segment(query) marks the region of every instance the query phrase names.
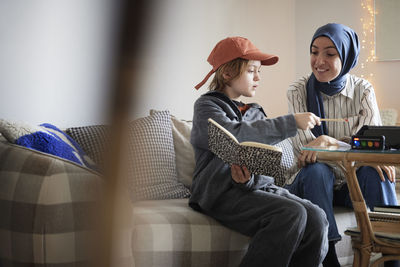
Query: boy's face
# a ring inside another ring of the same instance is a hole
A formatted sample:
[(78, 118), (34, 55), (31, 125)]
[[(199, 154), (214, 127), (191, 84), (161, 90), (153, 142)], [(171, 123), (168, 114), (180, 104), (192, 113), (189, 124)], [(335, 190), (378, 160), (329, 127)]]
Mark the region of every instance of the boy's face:
[(242, 96), (249, 97), (253, 97), (259, 84), (260, 78), (260, 74), (261, 62), (256, 60), (250, 60), (244, 72), (237, 78), (233, 80), (225, 87), (224, 91), (230, 99), (236, 99)]

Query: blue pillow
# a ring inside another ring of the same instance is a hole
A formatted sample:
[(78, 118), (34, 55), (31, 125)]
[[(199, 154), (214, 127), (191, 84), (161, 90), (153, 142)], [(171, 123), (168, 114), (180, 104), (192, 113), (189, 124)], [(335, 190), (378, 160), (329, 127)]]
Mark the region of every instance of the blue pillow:
[(42, 124), (39, 126), (33, 126), (28, 124), (8, 121), (6, 120), (0, 120), (0, 132), (9, 142), (46, 153), (50, 154), (69, 160), (86, 167), (96, 170), (95, 164), (72, 138), (54, 125), (47, 123)]

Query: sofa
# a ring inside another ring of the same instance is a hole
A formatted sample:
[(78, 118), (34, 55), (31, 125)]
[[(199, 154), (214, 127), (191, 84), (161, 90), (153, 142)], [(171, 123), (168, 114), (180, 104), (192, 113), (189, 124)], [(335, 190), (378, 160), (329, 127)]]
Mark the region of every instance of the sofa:
[[(149, 116), (135, 120), (129, 126), (129, 136), (134, 140), (127, 143), (127, 169), (117, 201), (125, 209), (114, 234), (113, 247), (113, 266), (159, 267), (200, 266), (238, 266), (247, 248), (250, 238), (225, 227), (215, 220), (191, 209), (188, 205), (189, 190), (194, 166), (193, 150), (189, 142), (191, 122), (176, 118), (167, 111), (151, 111)], [(99, 168), (95, 169), (79, 161), (75, 162), (64, 157), (13, 143), (6, 139), (3, 132), (0, 138), (0, 266), (89, 266), (97, 257), (90, 248), (96, 245), (98, 218), (101, 208), (99, 200), (104, 192), (105, 181), (101, 170), (107, 163), (106, 155), (108, 139), (107, 128), (103, 125), (89, 125), (91, 126), (73, 127), (62, 130), (68, 135), (69, 144), (73, 144), (80, 157), (96, 163)], [(347, 227), (356, 225), (354, 213), (349, 209), (335, 207), (335, 214), (341, 234)], [(342, 234), (342, 240), (336, 245), (340, 262), (344, 266), (352, 263), (352, 252), (350, 238)]]

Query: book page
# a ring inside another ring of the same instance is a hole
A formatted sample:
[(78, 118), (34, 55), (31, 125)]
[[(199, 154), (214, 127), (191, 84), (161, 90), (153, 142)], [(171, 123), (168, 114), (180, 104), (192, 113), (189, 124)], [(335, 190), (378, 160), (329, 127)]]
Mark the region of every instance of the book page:
[(400, 223), (400, 215), (395, 213), (391, 213), (375, 212), (369, 212), (368, 214), (370, 218), (371, 221), (376, 220), (376, 221), (383, 220), (396, 222)]
[(244, 141), (246, 142), (241, 142), (240, 145), (247, 146), (257, 147), (271, 150), (276, 151), (282, 152), (282, 148), (275, 146), (270, 145), (262, 143), (250, 141)]
[(337, 145), (339, 148), (350, 149), (351, 149), (351, 145), (347, 143), (342, 141), (338, 141)]

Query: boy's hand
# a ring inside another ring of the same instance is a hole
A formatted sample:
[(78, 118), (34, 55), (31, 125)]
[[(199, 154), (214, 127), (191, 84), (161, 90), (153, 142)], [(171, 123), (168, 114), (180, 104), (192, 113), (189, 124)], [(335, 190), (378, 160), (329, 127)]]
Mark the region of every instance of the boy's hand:
[(296, 122), (297, 127), (303, 130), (306, 130), (313, 129), (315, 125), (320, 125), (321, 123), (320, 118), (314, 114), (310, 112), (307, 112), (303, 113), (295, 113), (294, 115)]
[(245, 166), (241, 167), (237, 165), (232, 165), (231, 167), (231, 171), (232, 179), (237, 183), (245, 183), (249, 181), (251, 176), (250, 172), (248, 170)]

